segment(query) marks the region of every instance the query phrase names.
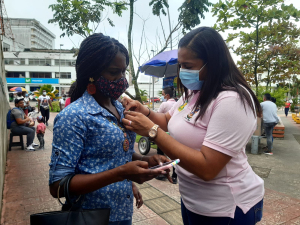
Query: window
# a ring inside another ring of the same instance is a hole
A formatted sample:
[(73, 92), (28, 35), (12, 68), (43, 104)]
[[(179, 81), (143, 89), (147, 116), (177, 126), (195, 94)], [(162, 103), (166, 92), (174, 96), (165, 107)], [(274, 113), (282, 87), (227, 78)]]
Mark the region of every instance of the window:
[(6, 52), (10, 51), (10, 45), (4, 42), (3, 43), (3, 51)]
[(29, 65), (45, 66), (51, 66), (51, 60), (49, 59), (29, 59)]
[(25, 78), (25, 72), (13, 72), (9, 71), (11, 72), (6, 72), (6, 77), (15, 78)]
[[(61, 72), (60, 75), (60, 79), (71, 79), (71, 73), (69, 72)], [(59, 78), (59, 73), (56, 73), (56, 78)]]
[(51, 73), (47, 72), (30, 72), (30, 78), (51, 78)]
[(8, 58), (6, 59), (4, 59), (4, 63), (7, 65), (25, 65), (25, 59), (17, 58), (12, 59)]
[(58, 67), (59, 63), (59, 60), (61, 62), (60, 66), (75, 66), (75, 60), (68, 60), (64, 59), (58, 60), (56, 58), (55, 62), (55, 66), (56, 64)]

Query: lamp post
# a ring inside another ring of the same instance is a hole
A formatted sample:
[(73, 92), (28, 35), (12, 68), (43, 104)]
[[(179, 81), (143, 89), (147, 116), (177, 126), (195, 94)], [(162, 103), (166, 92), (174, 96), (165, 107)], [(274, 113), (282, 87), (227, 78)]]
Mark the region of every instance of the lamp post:
[(64, 44), (60, 44), (60, 48), (59, 59), (59, 95), (61, 95), (60, 79), (61, 76), (60, 72), (61, 58), (61, 48), (63, 45)]

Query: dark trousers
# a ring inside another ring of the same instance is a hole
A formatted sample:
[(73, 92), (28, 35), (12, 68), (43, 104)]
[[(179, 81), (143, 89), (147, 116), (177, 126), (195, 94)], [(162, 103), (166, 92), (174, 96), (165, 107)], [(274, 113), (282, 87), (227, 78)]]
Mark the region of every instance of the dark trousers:
[(50, 115), (49, 112), (50, 112), (49, 107), (46, 111), (42, 106), (40, 106), (40, 110), (42, 115), (44, 119), (43, 118), (43, 123), (49, 122), (48, 121), (50, 116), (48, 115)]
[(288, 116), (289, 108), (285, 108), (285, 115)]
[(40, 147), (44, 147), (44, 134), (43, 133), (39, 133), (38, 132), (37, 137), (40, 143)]
[(263, 200), (262, 200), (254, 206), (245, 214), (243, 212), (239, 207), (236, 207), (235, 214), (233, 219), (229, 217), (213, 217), (203, 216), (192, 212), (187, 209), (184, 204), (182, 200), (181, 203), (181, 209), (182, 217), (184, 225), (254, 225), (262, 219), (263, 204)]
[[(158, 146), (157, 148), (157, 154), (160, 155), (164, 155), (164, 153)], [(172, 177), (173, 177), (177, 178), (177, 173), (175, 171), (175, 167), (173, 167), (173, 172)]]
[(12, 133), (20, 135), (27, 135), (27, 147), (32, 144), (34, 139), (35, 133), (35, 127), (18, 126), (11, 129), (11, 131)]
[(277, 123), (264, 123), (264, 125), (267, 141), (268, 151), (272, 151), (273, 145), (273, 130)]

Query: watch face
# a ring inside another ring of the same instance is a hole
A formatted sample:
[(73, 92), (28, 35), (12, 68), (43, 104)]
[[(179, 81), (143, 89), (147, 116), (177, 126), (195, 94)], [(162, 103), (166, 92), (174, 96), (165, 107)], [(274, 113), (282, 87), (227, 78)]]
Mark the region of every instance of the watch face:
[(156, 131), (154, 130), (150, 130), (149, 135), (151, 138), (155, 137), (156, 133)]

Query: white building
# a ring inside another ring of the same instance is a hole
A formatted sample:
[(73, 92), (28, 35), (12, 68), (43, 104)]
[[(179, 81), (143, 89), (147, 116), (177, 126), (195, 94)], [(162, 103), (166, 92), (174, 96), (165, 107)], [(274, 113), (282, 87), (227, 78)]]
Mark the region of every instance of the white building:
[(5, 36), (2, 36), (2, 42), (3, 52), (9, 52), (13, 51), (17, 52), (20, 51), (24, 51), (25, 47), (24, 45), (18, 42), (12, 40), (12, 39)]
[(38, 21), (34, 19), (16, 18), (8, 18), (9, 21), (11, 26), (12, 31), (14, 35), (15, 41), (20, 43), (24, 45), (24, 48), (28, 48), (49, 49), (54, 49), (55, 43), (55, 35)]
[(8, 90), (13, 87), (19, 86), (24, 87), (28, 90), (33, 91), (40, 88), (40, 86), (46, 84), (50, 84), (55, 88), (60, 90), (60, 94), (64, 94), (68, 91), (72, 81), (76, 80), (75, 64), (76, 58), (74, 57), (74, 53), (69, 50), (58, 50), (26, 49), (22, 52), (18, 53), (17, 58), (15, 52), (4, 52), (6, 76)]

